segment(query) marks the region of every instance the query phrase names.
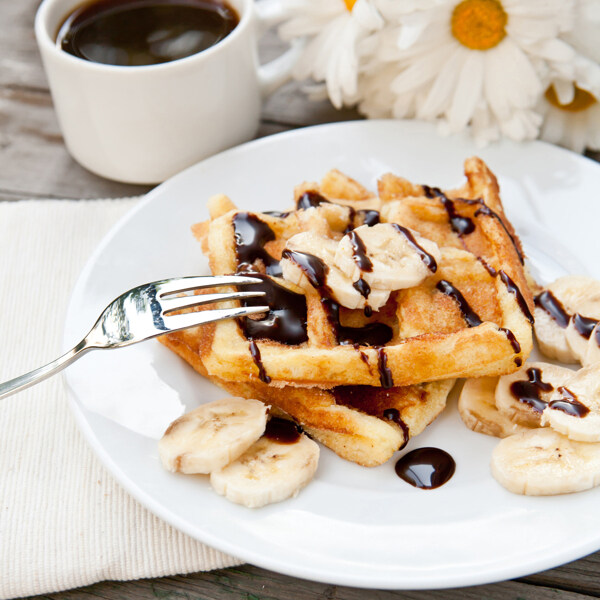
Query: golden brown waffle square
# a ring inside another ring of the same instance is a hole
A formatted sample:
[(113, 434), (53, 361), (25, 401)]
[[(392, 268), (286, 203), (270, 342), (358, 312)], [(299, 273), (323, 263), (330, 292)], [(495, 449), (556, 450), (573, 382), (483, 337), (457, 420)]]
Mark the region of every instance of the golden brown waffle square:
[[(196, 225), (193, 229), (209, 259), (212, 274), (251, 272), (263, 281), (252, 288), (266, 290), (272, 311), (264, 318), (220, 322), (198, 347), (201, 361), (208, 376), (215, 381), (259, 385), (268, 383), (268, 389), (292, 387), (329, 389), (350, 384), (392, 388), (451, 378), (504, 374), (514, 371), (529, 355), (532, 345), (531, 321), (532, 299), (525, 277), (520, 243), (504, 214), (495, 177), (481, 160), (473, 157), (465, 162), (466, 185), (449, 192), (412, 183), (393, 175), (385, 175), (379, 180), (377, 196), (338, 171), (330, 171), (320, 183), (304, 183), (295, 189), (296, 209), (284, 213), (270, 214), (241, 211), (224, 195), (210, 199), (210, 220)], [(440, 247), (441, 257), (436, 269), (419, 284), (393, 293), (379, 311), (345, 308), (328, 297), (318, 273), (305, 270), (305, 285), (299, 286), (281, 278), (280, 261), (289, 239), (304, 231), (337, 241), (357, 226), (377, 222), (398, 224), (432, 240)], [(264, 299), (246, 302), (262, 305)]]
[[(454, 384), (454, 379), (403, 387), (386, 388), (367, 386), (342, 386), (328, 390), (288, 386), (277, 388), (255, 379), (244, 382), (232, 382), (209, 376), (200, 358), (216, 327), (215, 323), (169, 334), (159, 338), (162, 343), (183, 358), (197, 371), (234, 396), (258, 399), (271, 406), (271, 415), (282, 411), (281, 416), (290, 417), (303, 427), (306, 432), (345, 459), (368, 467), (380, 465), (388, 460), (413, 437), (422, 432), (445, 408), (447, 397)], [(196, 310), (209, 310), (206, 305)]]

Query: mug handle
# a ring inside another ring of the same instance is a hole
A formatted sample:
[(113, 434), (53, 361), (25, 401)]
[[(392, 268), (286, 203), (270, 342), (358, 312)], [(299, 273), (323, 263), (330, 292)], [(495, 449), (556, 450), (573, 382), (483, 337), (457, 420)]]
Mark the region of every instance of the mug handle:
[[(290, 48), (277, 58), (259, 67), (258, 72), (261, 94), (265, 98), (291, 79), (293, 69), (300, 56), (305, 44), (303, 40), (293, 40)], [(264, 0), (255, 3), (259, 36), (282, 20), (283, 14), (282, 7), (284, 3), (280, 0)]]

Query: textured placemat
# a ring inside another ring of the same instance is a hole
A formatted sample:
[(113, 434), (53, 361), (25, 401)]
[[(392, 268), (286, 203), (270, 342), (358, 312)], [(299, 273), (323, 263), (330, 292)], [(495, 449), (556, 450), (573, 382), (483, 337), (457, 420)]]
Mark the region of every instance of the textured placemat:
[[(214, 569), (239, 564), (239, 560), (212, 549), (180, 533), (147, 511), (118, 486), (95, 457), (78, 431), (68, 408), (62, 377), (58, 376), (0, 402), (0, 599), (59, 591), (108, 579), (125, 580)], [(139, 200), (133, 199), (76, 201), (42, 200), (0, 203), (0, 381), (6, 380), (54, 359), (59, 355), (67, 302), (78, 275), (93, 250), (110, 227)]]

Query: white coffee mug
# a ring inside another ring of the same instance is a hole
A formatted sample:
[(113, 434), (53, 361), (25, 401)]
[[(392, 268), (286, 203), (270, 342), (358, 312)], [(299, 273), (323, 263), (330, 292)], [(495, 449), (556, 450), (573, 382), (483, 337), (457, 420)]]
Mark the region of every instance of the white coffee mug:
[(130, 183), (157, 183), (210, 155), (252, 138), (258, 127), (262, 99), (287, 80), (300, 48), (292, 48), (273, 62), (260, 66), (257, 57), (257, 39), (260, 27), (269, 26), (276, 18), (278, 2), (260, 2), (256, 6), (252, 0), (228, 0), (240, 17), (239, 23), (231, 33), (212, 47), (191, 56), (163, 64), (143, 66), (115, 66), (91, 62), (74, 56), (60, 49), (55, 40), (59, 27), (67, 16), (82, 0), (44, 0), (36, 14), (35, 31), (59, 123), (68, 152), (82, 165), (102, 177)]

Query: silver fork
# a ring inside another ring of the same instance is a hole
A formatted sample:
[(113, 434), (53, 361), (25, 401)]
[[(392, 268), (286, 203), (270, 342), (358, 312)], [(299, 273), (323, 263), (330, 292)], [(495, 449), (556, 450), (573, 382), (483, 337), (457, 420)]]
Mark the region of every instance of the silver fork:
[(242, 276), (200, 276), (163, 280), (146, 284), (133, 288), (115, 299), (107, 306), (85, 338), (74, 347), (56, 360), (25, 374), (0, 384), (0, 400), (37, 383), (60, 371), (87, 352), (94, 349), (110, 349), (126, 346), (155, 337), (159, 335), (219, 320), (251, 315), (268, 311), (269, 306), (255, 306), (215, 309), (177, 314), (169, 313), (209, 303), (265, 296), (263, 291), (246, 291), (178, 296), (174, 295), (201, 289), (229, 285), (241, 286), (259, 283), (260, 279)]

